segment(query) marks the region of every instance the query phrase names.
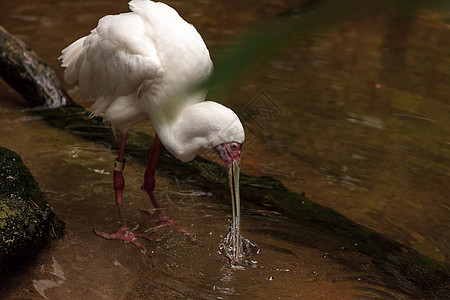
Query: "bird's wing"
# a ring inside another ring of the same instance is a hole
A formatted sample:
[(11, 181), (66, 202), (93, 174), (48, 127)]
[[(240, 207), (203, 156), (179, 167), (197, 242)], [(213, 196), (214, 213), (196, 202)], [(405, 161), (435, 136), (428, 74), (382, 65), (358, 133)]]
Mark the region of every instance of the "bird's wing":
[(96, 28), (91, 31), (90, 35), (79, 39), (63, 50), (61, 56), (62, 66), (67, 67), (64, 77), (68, 85), (79, 81), (80, 95), (81, 99), (95, 98), (96, 102), (93, 107), (95, 116), (102, 112), (116, 99), (122, 96), (128, 95), (138, 90), (145, 80), (147, 86), (152, 80), (157, 80), (163, 76), (163, 70), (156, 51), (152, 25), (142, 19), (139, 15), (132, 13), (126, 13), (118, 15), (109, 15), (100, 19)]
[[(204, 101), (206, 94), (203, 83), (212, 75), (213, 65), (207, 48), (202, 38), (193, 25), (188, 23), (179, 15), (177, 11), (164, 3), (145, 0), (133, 0), (128, 3), (131, 10), (142, 18), (147, 23), (152, 25), (153, 33), (156, 42), (155, 44), (158, 56), (164, 69), (164, 83), (161, 87), (160, 91), (156, 91), (157, 97), (152, 96), (151, 107), (146, 111), (156, 111), (155, 107), (163, 110), (158, 112), (159, 117), (163, 115), (169, 118), (176, 116), (183, 108), (198, 102)], [(140, 90), (142, 94), (151, 95), (155, 94), (155, 85), (143, 84)], [(148, 86), (152, 88), (148, 94)], [(153, 116), (152, 121), (156, 121)]]

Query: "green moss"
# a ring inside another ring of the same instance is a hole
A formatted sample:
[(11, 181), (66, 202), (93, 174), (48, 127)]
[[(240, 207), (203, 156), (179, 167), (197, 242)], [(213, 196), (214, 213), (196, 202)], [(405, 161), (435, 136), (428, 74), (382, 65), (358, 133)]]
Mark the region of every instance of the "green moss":
[(12, 210), (3, 202), (1, 202), (0, 205), (0, 219), (5, 219), (5, 218), (13, 216), (15, 213), (14, 211), (10, 211)]
[(47, 204), (44, 196), (37, 183), (28, 169), (23, 163), (19, 155), (9, 150), (0, 147), (0, 262), (1, 271), (4, 271), (10, 266), (17, 263), (35, 253), (53, 237), (55, 232), (62, 236), (63, 228), (63, 224), (55, 215), (51, 207)]

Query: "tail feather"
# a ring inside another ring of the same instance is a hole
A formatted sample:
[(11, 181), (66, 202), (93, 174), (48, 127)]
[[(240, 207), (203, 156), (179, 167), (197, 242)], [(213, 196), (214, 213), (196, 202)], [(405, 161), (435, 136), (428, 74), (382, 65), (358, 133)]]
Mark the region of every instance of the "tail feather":
[(59, 58), (62, 62), (61, 65), (67, 68), (65, 72), (64, 76), (66, 83), (71, 84), (75, 83), (78, 79), (77, 61), (84, 48), (84, 42), (87, 36), (84, 36), (74, 42), (64, 49), (63, 49)]
[(58, 58), (63, 62), (61, 63), (62, 67), (68, 67), (79, 55), (83, 49), (83, 45), (84, 41), (86, 38), (86, 36), (83, 37), (77, 40), (61, 51), (62, 55)]

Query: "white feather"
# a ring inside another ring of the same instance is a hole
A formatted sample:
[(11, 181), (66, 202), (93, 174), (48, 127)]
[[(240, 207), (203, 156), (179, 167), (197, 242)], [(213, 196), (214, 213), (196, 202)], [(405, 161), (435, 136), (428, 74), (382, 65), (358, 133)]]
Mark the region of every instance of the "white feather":
[(175, 10), (165, 4), (144, 0), (133, 0), (128, 4), (132, 12), (115, 15), (109, 15), (100, 19), (96, 28), (87, 36), (80, 38), (62, 51), (62, 66), (67, 68), (65, 72), (65, 80), (69, 85), (78, 81), (81, 99), (95, 98), (92, 115), (104, 114), (104, 120), (110, 122), (114, 128), (126, 133), (134, 124), (151, 119), (164, 146), (178, 158), (184, 161), (192, 159), (199, 151), (227, 142), (244, 142), (244, 131), (238, 118), (231, 110), (217, 103), (205, 101), (206, 91), (202, 90), (191, 91), (193, 86), (209, 78), (213, 68), (208, 50), (200, 35), (193, 26), (182, 19)]

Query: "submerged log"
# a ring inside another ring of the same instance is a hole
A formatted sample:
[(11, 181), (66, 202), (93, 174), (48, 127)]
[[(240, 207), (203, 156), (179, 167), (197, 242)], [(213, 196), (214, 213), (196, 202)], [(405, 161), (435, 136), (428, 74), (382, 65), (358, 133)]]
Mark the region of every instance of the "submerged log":
[[(326, 251), (339, 245), (339, 249), (361, 253), (369, 257), (374, 268), (388, 276), (387, 286), (396, 285), (409, 292), (410, 297), (426, 298), (443, 297), (450, 293), (448, 282), (450, 282), (449, 265), (421, 255), (411, 248), (389, 239), (370, 229), (360, 225), (348, 219), (331, 209), (315, 203), (304, 196), (290, 191), (283, 186), (280, 182), (269, 177), (252, 177), (241, 173), (241, 196), (245, 207), (245, 202), (259, 205), (263, 208), (269, 206), (273, 210), (277, 210), (302, 226), (303, 230), (308, 233), (309, 239), (301, 242), (312, 243), (306, 246), (322, 248)], [(196, 186), (206, 191), (213, 191), (218, 199), (229, 199), (227, 183), (227, 174), (225, 168), (208, 160), (199, 157), (188, 163), (182, 163), (176, 159), (168, 151), (162, 151), (158, 168), (162, 176), (185, 176), (191, 181), (195, 181)], [(89, 118), (89, 112), (75, 103), (68, 101), (66, 106), (52, 109), (31, 111), (30, 113), (39, 115), (50, 124), (77, 136), (81, 136), (89, 140), (105, 143), (117, 148), (117, 142), (110, 128), (103, 124), (101, 118)], [(153, 137), (133, 129), (129, 134), (127, 153), (146, 164)], [(351, 259), (351, 255), (343, 255), (338, 259), (348, 267), (356, 269), (361, 267)]]
[(54, 71), (46, 64), (30, 49), (21, 41), (8, 33), (1, 25), (0, 27), (0, 74), (6, 82), (22, 95), (30, 106), (57, 107), (65, 105), (72, 102), (70, 98), (62, 87)]
[(47, 203), (44, 196), (37, 183), (28, 169), (23, 163), (19, 155), (5, 148), (0, 147), (0, 273), (3, 273), (13, 266), (32, 255), (42, 248), (53, 237), (58, 237), (62, 236), (64, 226), (63, 222), (58, 219), (52, 209)]

